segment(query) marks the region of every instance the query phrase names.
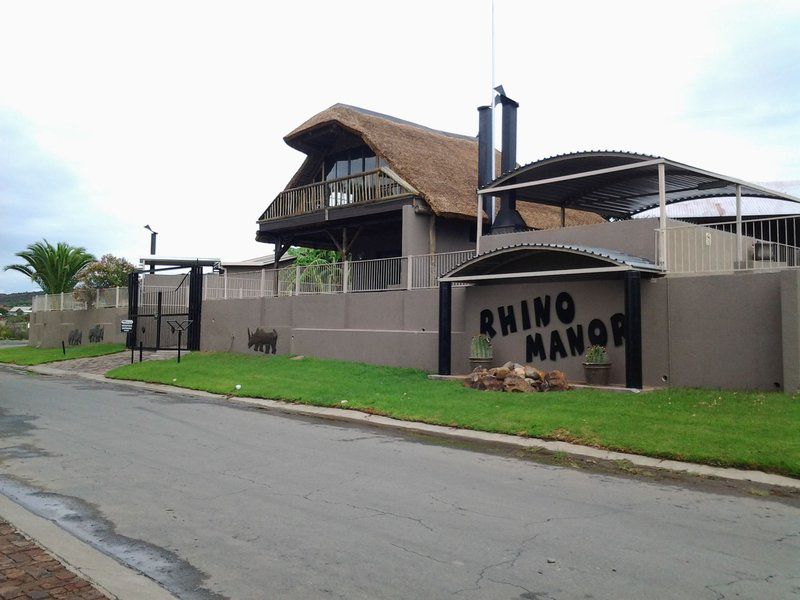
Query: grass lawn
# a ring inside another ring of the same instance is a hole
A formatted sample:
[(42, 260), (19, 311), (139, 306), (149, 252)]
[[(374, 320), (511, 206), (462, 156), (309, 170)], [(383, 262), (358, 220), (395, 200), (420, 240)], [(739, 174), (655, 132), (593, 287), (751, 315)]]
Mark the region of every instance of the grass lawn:
[(28, 366), (73, 359), (99, 356), (121, 352), (126, 348), (123, 344), (93, 344), (84, 346), (67, 347), (65, 355), (60, 348), (38, 348), (27, 346), (21, 346), (6, 348), (0, 348), (0, 363), (10, 363)]
[(285, 400), (299, 403), (350, 408), (406, 420), (567, 441), (657, 457), (769, 471), (800, 477), (800, 397), (777, 393), (739, 392), (687, 389), (675, 389), (637, 394), (588, 390), (534, 394), (515, 394), (469, 390), (457, 382), (428, 380), (425, 373), (415, 370), (309, 358), (294, 361), (285, 356), (242, 355), (223, 353), (191, 353), (178, 365), (175, 360), (138, 363), (111, 370), (107, 377), (163, 383), (224, 394)]

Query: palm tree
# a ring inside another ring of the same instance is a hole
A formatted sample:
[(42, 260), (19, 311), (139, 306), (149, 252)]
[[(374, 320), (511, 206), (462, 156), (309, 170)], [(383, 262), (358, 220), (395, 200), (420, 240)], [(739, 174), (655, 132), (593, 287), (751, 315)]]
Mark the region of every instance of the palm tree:
[(21, 258), (28, 264), (15, 264), (4, 266), (5, 271), (11, 270), (25, 274), (35, 283), (40, 286), (45, 295), (71, 291), (77, 282), (77, 275), (85, 266), (95, 260), (94, 256), (89, 253), (82, 247), (75, 247), (60, 241), (55, 247), (46, 240), (29, 245), (26, 249), (14, 255)]

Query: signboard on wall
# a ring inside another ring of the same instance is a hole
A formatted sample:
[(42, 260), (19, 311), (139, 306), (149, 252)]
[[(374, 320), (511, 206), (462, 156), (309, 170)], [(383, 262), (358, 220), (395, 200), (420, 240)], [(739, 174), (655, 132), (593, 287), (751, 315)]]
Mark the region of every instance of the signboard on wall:
[(549, 368), (564, 368), (566, 362), (577, 366), (590, 345), (603, 345), (613, 354), (615, 349), (624, 347), (625, 316), (622, 311), (622, 287), (616, 280), (565, 284), (514, 284), (471, 289), (468, 307), (472, 319), (477, 318), (478, 331), (489, 336), (495, 349), (495, 357), (502, 361), (509, 360), (528, 363), (552, 363)]

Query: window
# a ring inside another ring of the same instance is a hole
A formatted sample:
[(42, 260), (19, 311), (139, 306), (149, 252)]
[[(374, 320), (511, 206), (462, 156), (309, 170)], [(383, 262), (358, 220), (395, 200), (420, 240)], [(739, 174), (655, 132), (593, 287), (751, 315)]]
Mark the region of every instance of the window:
[[(346, 177), (375, 169), (379, 161), (372, 150), (366, 146), (364, 146), (329, 155), (325, 159), (321, 171), (316, 178), (322, 177), (323, 172), (325, 181)], [(383, 160), (379, 162), (383, 166)]]

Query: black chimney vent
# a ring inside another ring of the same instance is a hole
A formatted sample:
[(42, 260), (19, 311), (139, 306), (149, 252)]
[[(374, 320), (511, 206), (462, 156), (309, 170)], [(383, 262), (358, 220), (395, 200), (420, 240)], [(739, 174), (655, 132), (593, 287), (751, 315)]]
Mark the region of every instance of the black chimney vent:
[[(501, 92), (499, 99), (502, 106), (502, 144), (501, 173), (512, 171), (516, 168), (517, 125), (517, 111), (519, 104)], [(492, 233), (507, 233), (525, 230), (529, 229), (516, 209), (516, 190), (510, 190), (502, 193), (501, 207), (492, 228)]]
[[(494, 173), (492, 173), (492, 131), (493, 127), (491, 106), (478, 106), (479, 118), (478, 151), (478, 187), (480, 188), (490, 183), (494, 178)], [(483, 196), (483, 205), (484, 211), (489, 219), (489, 229), (491, 226), (491, 210), (492, 198), (489, 196)]]

